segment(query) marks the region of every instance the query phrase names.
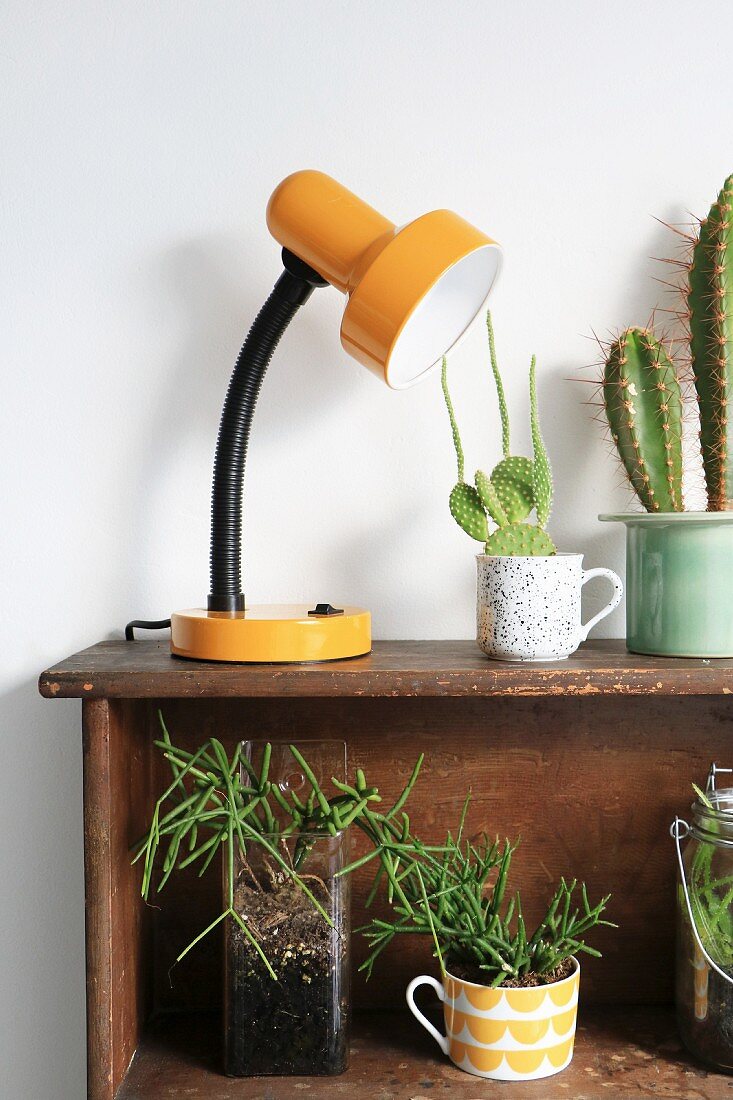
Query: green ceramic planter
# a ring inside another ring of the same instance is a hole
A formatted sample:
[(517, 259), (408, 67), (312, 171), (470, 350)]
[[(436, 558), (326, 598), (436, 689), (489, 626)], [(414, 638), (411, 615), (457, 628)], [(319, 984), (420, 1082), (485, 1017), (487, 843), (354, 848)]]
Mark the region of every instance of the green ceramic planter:
[(599, 516), (600, 520), (622, 522), (626, 525), (626, 633), (628, 650), (644, 654), (712, 658), (733, 657), (733, 513), (688, 512), (656, 514), (628, 513)]

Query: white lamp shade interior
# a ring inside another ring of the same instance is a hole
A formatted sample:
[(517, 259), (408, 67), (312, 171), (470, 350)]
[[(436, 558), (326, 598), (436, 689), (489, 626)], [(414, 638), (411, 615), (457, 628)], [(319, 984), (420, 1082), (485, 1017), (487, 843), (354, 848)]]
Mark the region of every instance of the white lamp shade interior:
[(499, 273), (501, 262), (501, 251), (496, 245), (487, 245), (470, 253), (448, 268), (420, 301), (406, 321), (393, 348), (387, 364), (386, 381), (392, 389), (404, 389), (414, 384), (440, 363), (443, 356), (458, 344), (482, 309)]

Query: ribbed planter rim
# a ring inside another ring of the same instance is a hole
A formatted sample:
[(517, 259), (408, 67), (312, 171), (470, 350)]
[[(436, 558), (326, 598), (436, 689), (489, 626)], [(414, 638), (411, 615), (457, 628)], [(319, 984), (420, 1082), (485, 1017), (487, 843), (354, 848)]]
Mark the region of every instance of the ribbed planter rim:
[(551, 555), (488, 555), (484, 553), (475, 554), (476, 560), (509, 560), (515, 562), (520, 560), (525, 561), (555, 561), (559, 558), (576, 557), (584, 557), (584, 552), (580, 551), (575, 552), (571, 551), (556, 551), (556, 553)]
[(605, 513), (598, 516), (599, 520), (603, 522), (621, 522), (629, 524), (683, 524), (687, 523), (700, 524), (720, 524), (733, 523), (733, 512), (688, 511), (687, 512), (643, 513), (637, 512), (615, 513)]

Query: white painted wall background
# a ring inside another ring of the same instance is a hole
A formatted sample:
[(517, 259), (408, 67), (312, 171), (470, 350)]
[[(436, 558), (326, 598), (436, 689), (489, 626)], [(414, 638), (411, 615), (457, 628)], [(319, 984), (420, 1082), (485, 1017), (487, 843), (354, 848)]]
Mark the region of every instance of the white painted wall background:
[[(452, 207), (503, 242), (506, 269), (492, 304), (518, 445), (527, 448), (526, 374), (531, 352), (538, 352), (544, 429), (557, 480), (553, 531), (561, 548), (585, 551), (588, 565), (623, 566), (622, 530), (597, 525), (598, 511), (624, 507), (628, 498), (583, 404), (584, 388), (565, 380), (593, 358), (589, 330), (644, 321), (659, 295), (648, 258), (671, 244), (652, 216), (681, 221), (687, 209), (703, 214), (733, 162), (729, 75), (733, 9), (727, 2), (423, 2), (380, 0), (359, 4), (311, 0), (109, 2), (5, 0), (0, 17), (0, 304), (2, 324), (2, 783), (0, 802), (0, 1096), (21, 1100), (80, 1100), (84, 1092), (83, 919), (79, 705), (37, 699), (35, 677), (46, 664), (103, 637), (118, 636), (125, 620), (197, 604), (205, 596), (210, 466), (221, 401), (243, 335), (278, 272), (278, 251), (265, 230), (264, 207), (273, 185), (297, 167), (319, 167), (341, 179), (399, 223), (439, 205)], [(392, 394), (344, 356), (337, 338), (341, 296), (322, 290), (288, 332), (265, 386), (254, 432), (248, 486), (247, 592), (259, 600), (344, 598), (373, 608), (376, 637), (470, 637), (473, 629), (473, 546), (447, 515), (454, 457), (436, 378), (407, 393)], [(481, 327), (454, 358), (452, 377), (471, 470), (498, 457), (498, 428)], [(624, 632), (619, 612), (608, 632)]]

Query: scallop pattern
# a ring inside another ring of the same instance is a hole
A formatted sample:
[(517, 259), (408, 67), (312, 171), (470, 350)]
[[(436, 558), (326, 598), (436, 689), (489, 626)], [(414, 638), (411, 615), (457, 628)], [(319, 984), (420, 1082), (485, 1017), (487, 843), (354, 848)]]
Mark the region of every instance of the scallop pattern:
[(579, 980), (579, 966), (569, 977), (552, 986), (522, 989), (491, 989), (463, 982), (450, 975), (444, 975), (444, 1016), (451, 1060), (460, 1068), (477, 1076), (497, 1080), (528, 1080), (544, 1078), (565, 1069), (572, 1058), (576, 1023)]

